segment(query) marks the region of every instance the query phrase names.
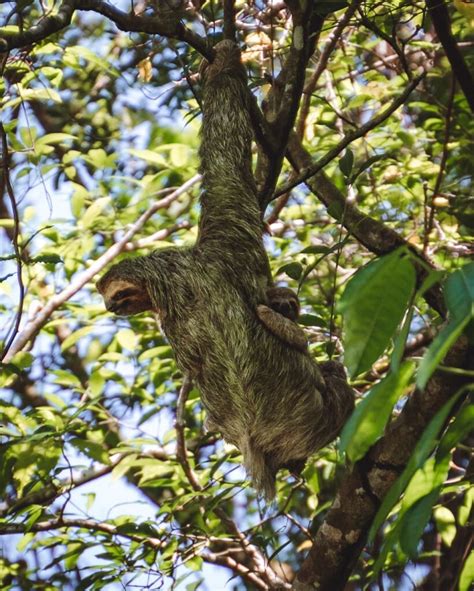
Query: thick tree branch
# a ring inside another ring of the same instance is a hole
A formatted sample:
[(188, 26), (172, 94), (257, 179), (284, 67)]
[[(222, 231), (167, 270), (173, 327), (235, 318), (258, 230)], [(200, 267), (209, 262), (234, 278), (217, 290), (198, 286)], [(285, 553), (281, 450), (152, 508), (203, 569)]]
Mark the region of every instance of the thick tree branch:
[[(424, 391), (416, 391), (409, 399), (399, 416), (388, 426), (385, 436), (381, 438), (361, 461), (357, 463), (345, 479), (333, 504), (317, 533), (313, 546), (298, 575), (293, 587), (294, 591), (308, 591), (316, 588), (322, 591), (342, 591), (366, 541), (367, 535), (380, 503), (407, 463), (417, 442), (431, 419), (463, 384), (463, 379), (439, 371), (432, 377)], [(466, 368), (469, 363), (469, 347), (466, 338), (461, 338), (446, 356), (445, 364), (453, 367)]]
[(235, 41), (236, 30), (235, 23), (235, 0), (223, 0), (224, 20), (224, 39)]
[(113, 22), (121, 31), (155, 34), (180, 40), (188, 44), (208, 59), (212, 59), (212, 52), (204, 39), (189, 29), (177, 18), (173, 20), (168, 19), (164, 20), (157, 16), (137, 15), (133, 13), (127, 13), (102, 0), (63, 0), (57, 13), (43, 18), (35, 25), (27, 30), (12, 34), (0, 30), (0, 52), (7, 52), (13, 49), (31, 45), (43, 40), (67, 27), (71, 22), (74, 12), (78, 10), (95, 12), (104, 16)]
[(426, 0), (427, 7), (439, 40), (441, 42), (454, 74), (467, 100), (471, 110), (474, 114), (474, 79), (462, 56), (451, 30), (449, 14), (448, 10), (443, 0)]

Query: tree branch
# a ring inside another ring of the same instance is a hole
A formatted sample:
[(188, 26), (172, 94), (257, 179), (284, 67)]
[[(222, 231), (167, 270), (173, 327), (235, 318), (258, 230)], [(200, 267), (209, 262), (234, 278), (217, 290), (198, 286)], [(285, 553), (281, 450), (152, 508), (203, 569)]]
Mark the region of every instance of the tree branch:
[(67, 27), (71, 22), (74, 12), (78, 10), (95, 12), (104, 16), (113, 22), (121, 31), (155, 34), (166, 37), (175, 38), (188, 44), (208, 59), (212, 59), (212, 52), (204, 39), (186, 27), (178, 18), (174, 20), (162, 19), (158, 16), (137, 15), (133, 13), (127, 13), (102, 0), (63, 0), (57, 13), (43, 18), (35, 25), (27, 30), (16, 33), (9, 33), (0, 30), (0, 52), (7, 52), (13, 49), (31, 45), (43, 40)]
[(108, 523), (95, 521), (91, 519), (61, 518), (55, 518), (44, 521), (41, 521), (31, 525), (16, 523), (0, 523), (0, 535), (7, 535), (31, 532), (42, 532), (72, 527), (102, 532), (111, 535), (115, 535), (129, 539), (146, 545), (154, 549), (159, 549), (164, 546), (164, 542), (156, 538), (124, 533), (113, 525)]
[[(411, 396), (400, 414), (387, 428), (385, 436), (381, 438), (361, 461), (357, 463), (342, 483), (334, 503), (318, 531), (313, 545), (297, 576), (293, 589), (297, 591), (309, 591), (316, 588), (322, 591), (342, 591), (366, 541), (367, 535), (380, 503), (407, 463), (417, 442), (431, 419), (464, 383), (462, 379), (438, 371), (429, 381), (424, 391), (417, 391)], [(469, 347), (466, 338), (461, 338), (446, 356), (445, 364), (461, 368), (468, 366)]]
[[(263, 591), (268, 591), (269, 587), (262, 579), (248, 568), (230, 556), (225, 556), (211, 552), (205, 552), (202, 557), (207, 562), (228, 568), (240, 576), (244, 580), (252, 584), (256, 589), (260, 589)], [(280, 589), (290, 588), (289, 587), (281, 586)]]
[(10, 178), (9, 165), (9, 153), (7, 137), (2, 123), (0, 121), (0, 137), (2, 149), (2, 180), (5, 185), (6, 191), (10, 200), (12, 210), (14, 226), (12, 236), (13, 247), (15, 255), (17, 280), (19, 292), (19, 302), (17, 311), (12, 325), (9, 334), (5, 340), (4, 346), (0, 356), (0, 363), (7, 356), (9, 351), (18, 332), (21, 320), (23, 309), (25, 293), (25, 289), (22, 278), (22, 258), (19, 245), (20, 227), (20, 220), (16, 200)]
[(443, 0), (426, 0), (426, 4), (438, 38), (442, 45), (449, 61), (453, 72), (467, 100), (472, 112), (474, 112), (474, 79), (462, 56), (451, 30), (449, 14), (448, 10)]
[(235, 21), (235, 0), (223, 0), (224, 20), (224, 39), (235, 41), (236, 32)]

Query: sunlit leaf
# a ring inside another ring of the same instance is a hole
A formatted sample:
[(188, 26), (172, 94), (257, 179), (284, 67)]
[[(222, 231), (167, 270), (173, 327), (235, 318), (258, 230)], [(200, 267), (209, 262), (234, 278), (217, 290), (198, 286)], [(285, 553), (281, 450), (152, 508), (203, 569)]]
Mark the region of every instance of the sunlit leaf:
[(375, 260), (356, 273), (349, 282), (339, 303), (338, 310), (342, 313), (344, 321), (344, 334), (345, 362), (351, 376), (355, 376), (370, 368), (372, 364), (384, 351), (404, 315), (415, 284), (415, 272), (409, 259), (401, 251)]

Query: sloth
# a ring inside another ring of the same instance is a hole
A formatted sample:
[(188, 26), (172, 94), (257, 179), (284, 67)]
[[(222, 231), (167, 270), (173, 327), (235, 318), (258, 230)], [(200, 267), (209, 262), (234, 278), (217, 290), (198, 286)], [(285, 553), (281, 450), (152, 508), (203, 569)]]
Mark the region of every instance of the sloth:
[(295, 321), (299, 312), (298, 297), (290, 290), (274, 286), (263, 242), (261, 217), (251, 159), (252, 126), (250, 121), (246, 72), (237, 45), (230, 41), (221, 41), (215, 47), (215, 59), (203, 69), (203, 112), (200, 153), (202, 179), (201, 212), (196, 243), (191, 247), (171, 247), (155, 251), (148, 255), (125, 259), (110, 268), (96, 284), (108, 310), (125, 316), (152, 309), (173, 349), (178, 367), (193, 380), (199, 390), (209, 425), (219, 430), (225, 440), (240, 449), (245, 468), (257, 491), (270, 500), (275, 496), (275, 477), (280, 468), (300, 471), (309, 456), (335, 438), (353, 408), (355, 394), (347, 384), (343, 367), (334, 361), (321, 366), (309, 355), (305, 334)]

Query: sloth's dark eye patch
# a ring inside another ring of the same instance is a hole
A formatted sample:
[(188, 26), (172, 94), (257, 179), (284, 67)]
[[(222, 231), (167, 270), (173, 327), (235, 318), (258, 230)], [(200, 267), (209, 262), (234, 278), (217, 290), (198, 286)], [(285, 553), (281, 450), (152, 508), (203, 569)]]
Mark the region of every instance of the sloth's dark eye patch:
[(122, 299), (131, 296), (136, 295), (136, 290), (133, 288), (125, 288), (127, 289), (119, 290), (114, 296), (114, 298)]

